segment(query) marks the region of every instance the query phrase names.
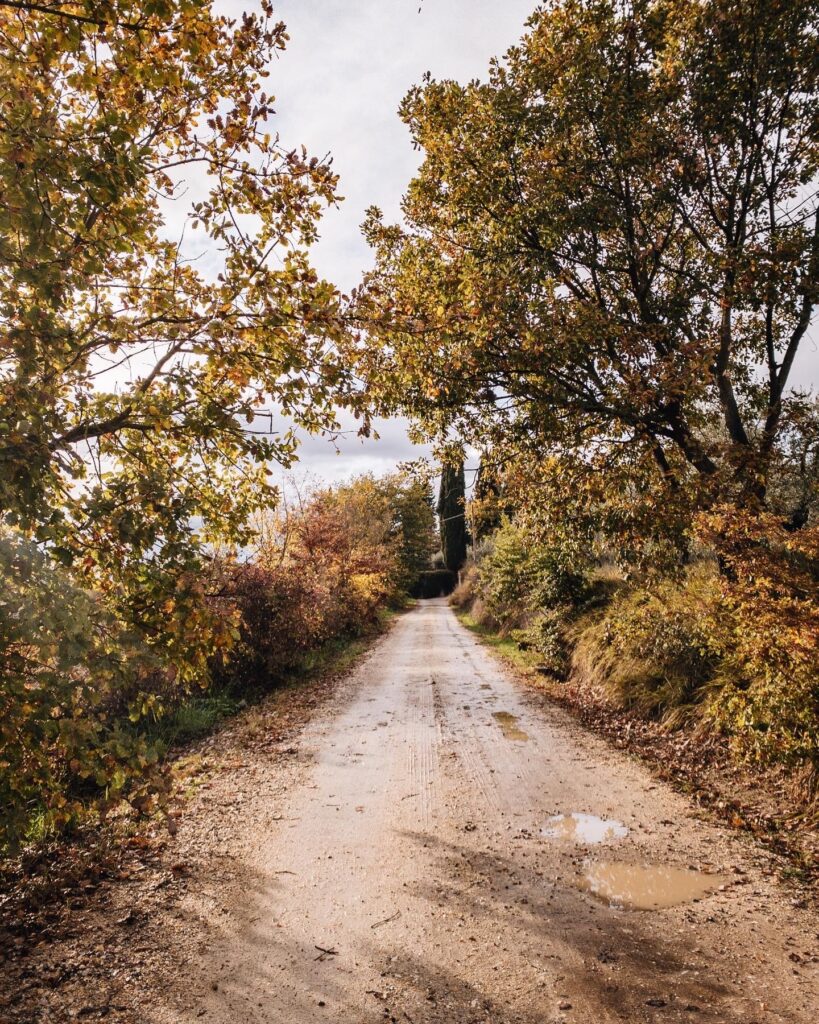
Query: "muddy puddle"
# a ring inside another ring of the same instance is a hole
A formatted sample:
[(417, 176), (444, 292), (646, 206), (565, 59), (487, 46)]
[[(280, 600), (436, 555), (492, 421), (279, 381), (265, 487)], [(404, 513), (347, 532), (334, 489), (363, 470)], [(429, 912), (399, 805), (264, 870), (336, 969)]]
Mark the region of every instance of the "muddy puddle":
[(556, 815), (549, 818), (540, 833), (545, 837), (575, 843), (590, 845), (608, 842), (625, 837), (628, 833), (628, 828), (618, 821), (611, 819), (604, 819), (591, 814), (574, 812), (570, 814)]
[(715, 890), (727, 880), (722, 876), (693, 870), (660, 865), (632, 864), (620, 862), (589, 862), (585, 865), (583, 876), (578, 879), (578, 887), (612, 906), (638, 910), (659, 910), (700, 899)]
[(505, 711), (493, 712), (493, 718), (497, 721), (501, 728), (503, 735), (506, 739), (517, 741), (528, 741), (529, 735), (519, 727), (517, 716)]

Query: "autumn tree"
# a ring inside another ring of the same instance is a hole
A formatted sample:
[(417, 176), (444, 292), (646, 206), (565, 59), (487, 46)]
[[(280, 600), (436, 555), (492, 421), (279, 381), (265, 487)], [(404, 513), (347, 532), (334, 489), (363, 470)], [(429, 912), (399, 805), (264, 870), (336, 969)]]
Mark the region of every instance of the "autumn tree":
[(398, 537), (397, 554), (399, 573), (399, 586), (408, 593), (415, 585), (422, 574), (430, 568), (432, 558), (438, 547), (438, 539), (435, 527), (435, 505), (431, 486), (429, 482), (414, 475), (399, 473), (386, 478), (385, 483), (389, 489), (394, 531)]
[[(404, 99), (400, 112), (425, 160), (403, 199), (404, 227), (390, 226), (372, 209), (364, 228), (377, 260), (359, 295), (357, 311), (369, 342), (356, 350), (377, 406), (409, 411), (428, 437), (459, 436), (527, 467), (553, 459), (564, 495), (607, 501), (629, 493), (630, 513), (645, 498), (648, 512), (723, 498), (757, 509), (785, 494), (771, 486), (786, 461), (791, 472), (801, 424), (808, 420), (808, 401), (794, 386), (793, 369), (819, 296), (819, 236), (817, 4), (814, 0), (717, 0), (684, 4), (674, 0), (562, 0), (536, 10), (521, 43), (491, 65), (486, 82), (425, 81)], [(804, 519), (804, 502), (780, 509), (798, 526)]]
[[(191, 682), (203, 674), (208, 654), (229, 640), (230, 623), (208, 613), (200, 573), (204, 542), (219, 537), (243, 543), (251, 509), (272, 499), (266, 464), (290, 462), (296, 445), (289, 431), (274, 432), (264, 410), (278, 411), (309, 430), (329, 424), (342, 376), (332, 357), (336, 318), (336, 291), (316, 276), (306, 256), (322, 209), (333, 202), (337, 178), (328, 164), (282, 144), (271, 123), (273, 97), (262, 86), (269, 64), (288, 39), (267, 1), (235, 21), (217, 12), (210, 0), (47, 0), (37, 3), (0, 3), (0, 335), (0, 508), (13, 554), (4, 566), (55, 559), (70, 573), (72, 585), (95, 594), (83, 615), (100, 617), (83, 634), (108, 667), (98, 679), (72, 642), (57, 673), (44, 634), (26, 633), (24, 611), (42, 602), (20, 598), (19, 615), (10, 608), (9, 656), (0, 659), (4, 692), (31, 709), (31, 730), (15, 719), (13, 739), (64, 765), (50, 778), (91, 777), (115, 795), (125, 784), (123, 744), (110, 744), (104, 757), (83, 761), (59, 716), (84, 716), (129, 667), (116, 653), (118, 632), (128, 631), (130, 650), (141, 650), (149, 667), (132, 671), (135, 719), (151, 707), (152, 677)], [(110, 729), (99, 723), (86, 731), (86, 748), (108, 744)], [(87, 688), (75, 707), (78, 680)], [(103, 644), (95, 629), (114, 639)]]
[(4, 201), (0, 222), (3, 322), (0, 493), (7, 520), (54, 547), (67, 564), (97, 557), (101, 547), (159, 551), (186, 532), (191, 515), (200, 515), (207, 529), (238, 528), (245, 504), (264, 486), (264, 461), (288, 461), (293, 439), (250, 427), (261, 405), (276, 401), (290, 414), (314, 426), (326, 419), (331, 382), (325, 351), (335, 295), (311, 270), (303, 248), (314, 239), (320, 206), (332, 202), (336, 178), (328, 166), (283, 147), (269, 127), (272, 99), (261, 89), (267, 63), (286, 41), (284, 26), (271, 21), (269, 7), (234, 24), (202, 0), (148, 4), (91, 1), (68, 5), (0, 5), (5, 48), (0, 97), (3, 137), (0, 164)]
[(325, 492), (325, 497), (345, 522), (345, 534), (365, 559), (380, 559), (395, 591), (402, 593), (409, 592), (422, 572), (429, 568), (432, 556), (437, 548), (434, 505), (430, 485), (420, 477), (401, 471), (378, 477), (370, 474), (360, 475)]
[(466, 560), (467, 550), (467, 534), (465, 500), (465, 474), (463, 460), (456, 463), (444, 462), (442, 466), (437, 510), (439, 519), (441, 547), (446, 568), (453, 572), (459, 571)]

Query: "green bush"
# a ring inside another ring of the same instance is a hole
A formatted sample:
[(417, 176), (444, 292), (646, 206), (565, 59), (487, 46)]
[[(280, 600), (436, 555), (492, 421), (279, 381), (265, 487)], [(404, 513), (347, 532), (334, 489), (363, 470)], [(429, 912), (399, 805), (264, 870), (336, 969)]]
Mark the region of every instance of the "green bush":
[(581, 643), (585, 657), (597, 670), (596, 676), (618, 703), (635, 709), (646, 715), (671, 721), (682, 716), (702, 699), (717, 670), (721, 655), (712, 633), (712, 618), (717, 582), (714, 568), (700, 565), (690, 572), (683, 583), (666, 580), (659, 581), (650, 590), (639, 588), (623, 591), (614, 597), (602, 620), (589, 628)]
[[(84, 590), (45, 554), (22, 537), (0, 534), (0, 808), (0, 848), (14, 849), (36, 819), (44, 832), (67, 826), (89, 807), (103, 812), (123, 797), (143, 803), (158, 786), (155, 770), (160, 752), (133, 727), (158, 709), (157, 689), (170, 685), (168, 672), (156, 651), (115, 619), (99, 597)], [(130, 699), (123, 715), (112, 713), (125, 692)]]
[(569, 673), (571, 661), (571, 649), (566, 637), (566, 626), (572, 610), (563, 605), (537, 613), (529, 627), (512, 631), (512, 637), (522, 649), (532, 649), (540, 655), (541, 663), (540, 667), (559, 679), (564, 679)]
[(527, 530), (506, 519), (493, 537), (493, 542), (479, 566), (480, 594), (489, 611), (506, 630), (527, 625), (530, 615), (546, 609), (580, 604), (588, 592), (587, 558), (572, 543), (556, 540), (549, 544), (535, 542)]

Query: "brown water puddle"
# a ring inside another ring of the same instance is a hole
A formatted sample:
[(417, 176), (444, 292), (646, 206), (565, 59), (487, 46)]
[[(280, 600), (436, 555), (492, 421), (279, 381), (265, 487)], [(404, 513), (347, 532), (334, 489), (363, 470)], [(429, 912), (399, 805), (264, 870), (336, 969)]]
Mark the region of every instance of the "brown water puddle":
[(563, 841), (590, 845), (608, 842), (625, 837), (628, 833), (628, 828), (616, 820), (603, 819), (594, 815), (575, 812), (567, 815), (556, 815), (548, 819), (546, 825), (541, 831), (542, 836)]
[(528, 741), (529, 737), (527, 733), (519, 728), (517, 716), (504, 711), (494, 712), (493, 716), (500, 726), (504, 737), (507, 739), (517, 741)]
[(638, 910), (658, 910), (697, 900), (712, 892), (727, 880), (724, 876), (668, 866), (631, 864), (620, 862), (588, 862), (585, 867), (585, 873), (578, 881), (579, 887), (612, 906)]

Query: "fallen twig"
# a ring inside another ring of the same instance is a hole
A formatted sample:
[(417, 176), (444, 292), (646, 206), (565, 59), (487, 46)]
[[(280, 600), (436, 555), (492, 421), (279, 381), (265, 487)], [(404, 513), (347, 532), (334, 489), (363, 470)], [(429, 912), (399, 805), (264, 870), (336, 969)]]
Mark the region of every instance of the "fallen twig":
[(313, 947), (320, 951), (319, 956), (313, 959), (316, 961), (324, 961), (329, 956), (334, 956), (338, 955), (338, 950), (333, 948), (326, 948), (316, 945)]
[(371, 925), (371, 929), (376, 929), (399, 918), (401, 915), (401, 911), (399, 910), (394, 913), (394, 914), (387, 918)]

